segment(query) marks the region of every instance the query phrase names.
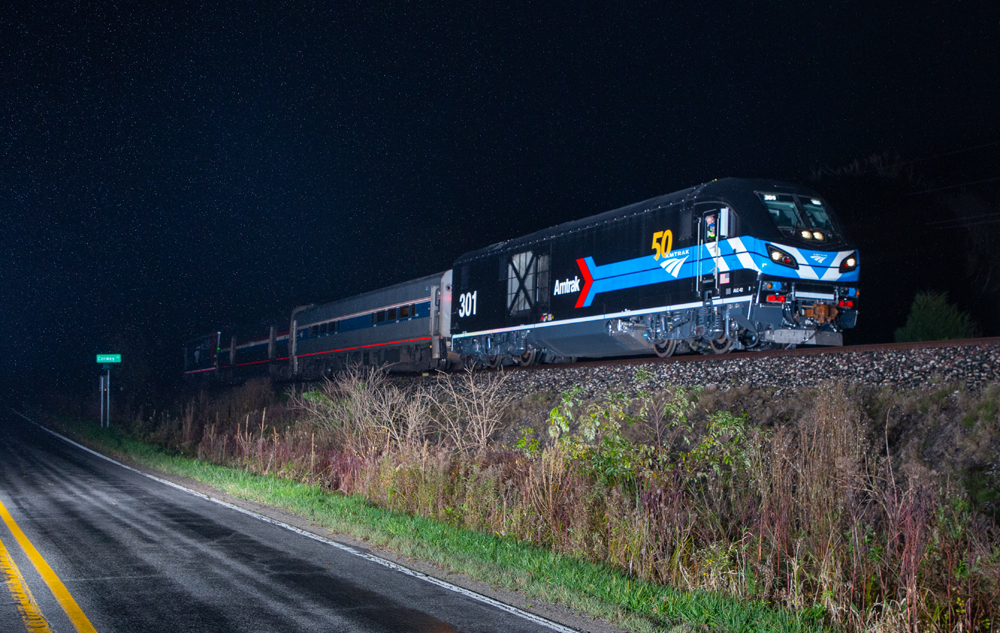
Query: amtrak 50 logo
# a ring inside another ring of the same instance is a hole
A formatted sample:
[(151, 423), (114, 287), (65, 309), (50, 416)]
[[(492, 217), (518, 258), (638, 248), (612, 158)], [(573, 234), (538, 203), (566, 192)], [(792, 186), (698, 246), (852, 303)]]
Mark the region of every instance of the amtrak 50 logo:
[(574, 279), (563, 281), (555, 280), (553, 295), (559, 295), (578, 292), (580, 291), (580, 281), (579, 277), (575, 276)]

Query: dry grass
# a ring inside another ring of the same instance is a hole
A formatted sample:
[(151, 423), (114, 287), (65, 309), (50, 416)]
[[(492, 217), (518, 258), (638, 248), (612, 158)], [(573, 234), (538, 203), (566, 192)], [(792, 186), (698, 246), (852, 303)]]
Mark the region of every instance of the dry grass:
[(1000, 536), (995, 519), (1000, 486), (996, 473), (1000, 424), (1000, 386), (975, 394), (944, 387), (917, 393), (893, 393), (836, 384), (792, 394), (743, 388), (726, 391), (666, 390), (630, 402), (616, 397), (587, 403), (571, 392), (543, 419), (515, 421), (500, 377), (458, 376), (429, 391), (405, 387), (374, 369), (350, 371), (281, 405), (268, 385), (253, 382), (221, 398), (203, 397), (188, 403), (177, 420), (168, 416), (133, 422), (137, 434), (212, 461), (323, 484), (336, 491), (361, 494), (383, 506), (469, 528), (541, 544), (560, 552), (611, 565), (637, 577), (688, 589), (706, 589), (798, 610), (809, 618), (852, 631), (996, 631), (1000, 625)]

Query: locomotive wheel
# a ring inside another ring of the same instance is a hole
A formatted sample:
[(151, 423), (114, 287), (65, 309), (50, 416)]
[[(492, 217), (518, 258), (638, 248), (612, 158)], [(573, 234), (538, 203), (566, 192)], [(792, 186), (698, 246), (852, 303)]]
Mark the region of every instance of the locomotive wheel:
[(665, 358), (672, 356), (676, 352), (678, 345), (677, 339), (672, 339), (660, 344), (654, 344), (654, 349), (658, 357)]
[(761, 347), (761, 341), (758, 335), (755, 333), (743, 330), (740, 336), (744, 349), (749, 350), (755, 350)]
[(723, 354), (728, 352), (732, 349), (733, 343), (733, 339), (725, 335), (717, 339), (713, 339), (709, 341), (709, 351), (714, 354)]
[(481, 361), (479, 361), (477, 357), (473, 355), (468, 355), (464, 357), (464, 365), (467, 370), (474, 371), (480, 369), (483, 365)]
[(515, 358), (515, 363), (520, 366), (524, 367), (534, 365), (538, 359), (538, 349), (529, 349), (524, 353), (516, 357)]
[(486, 367), (490, 369), (495, 369), (501, 365), (501, 361), (502, 357), (499, 355), (493, 355), (488, 357), (486, 364)]

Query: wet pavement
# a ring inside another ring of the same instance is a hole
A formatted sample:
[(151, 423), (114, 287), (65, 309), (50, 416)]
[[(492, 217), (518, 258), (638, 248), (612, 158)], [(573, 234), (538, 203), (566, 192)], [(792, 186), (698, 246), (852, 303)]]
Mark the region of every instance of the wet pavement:
[[(525, 632), (567, 630), (529, 620), (476, 599), (370, 561), (352, 553), (157, 482), (88, 453), (5, 411), (0, 413), (0, 500), (11, 520), (0, 521), (0, 539), (21, 579), (0, 564), (0, 631), (46, 630), (25, 615), (26, 598), (14, 588), (24, 584), (51, 631), (79, 631), (81, 614), (97, 632), (140, 633), (198, 631), (372, 631), (455, 632), (498, 631)], [(74, 615), (13, 532), (20, 529), (80, 610)]]

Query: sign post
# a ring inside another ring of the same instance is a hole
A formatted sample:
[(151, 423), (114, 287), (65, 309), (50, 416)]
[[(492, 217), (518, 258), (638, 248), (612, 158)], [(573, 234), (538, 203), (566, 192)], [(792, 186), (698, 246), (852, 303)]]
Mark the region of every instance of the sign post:
[(121, 354), (97, 354), (96, 359), (97, 363), (102, 364), (105, 371), (106, 375), (100, 377), (101, 420), (101, 428), (110, 427), (110, 372), (111, 364), (116, 364), (121, 362)]

